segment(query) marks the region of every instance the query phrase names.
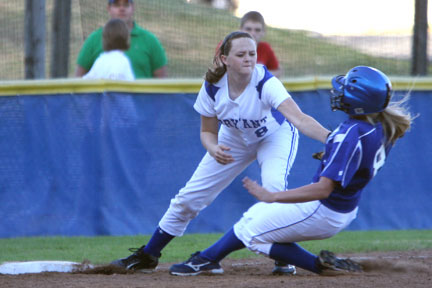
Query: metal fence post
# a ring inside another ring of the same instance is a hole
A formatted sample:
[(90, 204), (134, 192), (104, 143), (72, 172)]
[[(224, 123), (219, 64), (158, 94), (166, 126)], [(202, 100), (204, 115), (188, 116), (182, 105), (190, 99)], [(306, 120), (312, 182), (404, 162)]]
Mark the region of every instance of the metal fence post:
[(45, 0), (26, 0), (25, 15), (25, 30), (24, 34), (25, 48), (25, 79), (41, 79), (45, 78), (45, 27)]
[(427, 49), (428, 35), (427, 8), (428, 0), (415, 0), (415, 15), (412, 51), (412, 58), (411, 75), (427, 75), (428, 65)]

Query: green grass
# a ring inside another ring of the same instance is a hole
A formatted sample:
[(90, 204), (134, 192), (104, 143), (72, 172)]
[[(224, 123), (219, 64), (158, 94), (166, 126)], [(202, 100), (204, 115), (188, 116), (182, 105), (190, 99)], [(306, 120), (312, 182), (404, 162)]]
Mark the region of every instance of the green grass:
[[(0, 262), (11, 261), (52, 260), (59, 260), (81, 262), (86, 259), (95, 264), (101, 264), (108, 263), (114, 259), (129, 255), (128, 247), (139, 247), (149, 240), (150, 235), (141, 235), (139, 236), (126, 236), (80, 237), (34, 237), (22, 238), (0, 239)], [(314, 253), (318, 253), (321, 249), (327, 249), (339, 253), (347, 253), (381, 251), (427, 250), (432, 249), (432, 230), (399, 230), (397, 231), (344, 231), (329, 239), (316, 241), (308, 241), (300, 243), (303, 247)], [(182, 237), (176, 238), (164, 249), (161, 262), (176, 262), (184, 260), (193, 252), (204, 249), (216, 241), (223, 234), (187, 234)], [(238, 259), (260, 257), (244, 249), (233, 253), (229, 257)]]

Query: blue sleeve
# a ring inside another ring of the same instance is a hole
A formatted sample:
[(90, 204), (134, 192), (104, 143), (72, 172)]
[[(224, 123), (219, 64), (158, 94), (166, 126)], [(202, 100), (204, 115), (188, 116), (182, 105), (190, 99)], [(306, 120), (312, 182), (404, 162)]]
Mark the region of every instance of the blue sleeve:
[[(214, 108), (215, 100), (215, 95), (217, 91), (219, 89), (216, 89), (216, 91), (210, 90), (209, 91), (208, 87), (205, 82), (202, 86), (199, 92), (196, 100), (193, 107), (200, 114), (207, 117), (214, 117), (216, 116), (216, 112)], [(215, 93), (213, 95), (212, 91)]]
[(349, 131), (345, 134), (335, 134), (331, 142), (327, 144), (326, 151), (327, 156), (325, 159), (324, 166), (320, 176), (326, 177), (340, 183), (343, 188), (347, 186), (359, 168), (362, 155), (361, 143), (355, 131)]

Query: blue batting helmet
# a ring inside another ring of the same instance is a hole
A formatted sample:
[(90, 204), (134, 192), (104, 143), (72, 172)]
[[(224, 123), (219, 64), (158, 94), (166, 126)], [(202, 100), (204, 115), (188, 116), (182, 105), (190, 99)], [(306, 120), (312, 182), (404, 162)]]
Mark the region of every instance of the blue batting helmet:
[(364, 66), (357, 66), (348, 71), (346, 75), (335, 76), (332, 80), (331, 103), (332, 110), (341, 110), (350, 115), (360, 115), (381, 112), (386, 108), (390, 100), (392, 91), (390, 79), (382, 72), (375, 68)]

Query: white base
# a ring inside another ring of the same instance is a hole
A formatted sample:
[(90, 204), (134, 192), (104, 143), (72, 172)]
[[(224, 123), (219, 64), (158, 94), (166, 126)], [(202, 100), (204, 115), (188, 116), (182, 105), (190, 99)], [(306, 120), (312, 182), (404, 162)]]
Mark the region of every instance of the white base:
[[(62, 261), (28, 261), (26, 262), (5, 262), (0, 265), (0, 274), (21, 274), (30, 273), (53, 272), (72, 272), (78, 270), (82, 270), (83, 264), (74, 262)], [(86, 268), (92, 268), (88, 267)], [(88, 266), (92, 265), (87, 265)]]

